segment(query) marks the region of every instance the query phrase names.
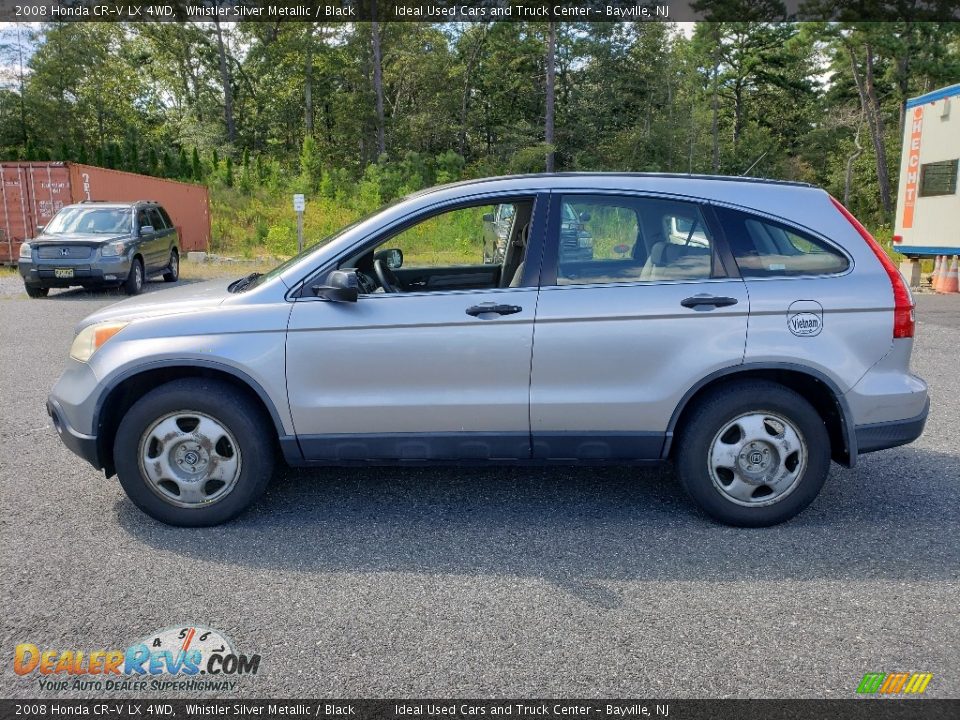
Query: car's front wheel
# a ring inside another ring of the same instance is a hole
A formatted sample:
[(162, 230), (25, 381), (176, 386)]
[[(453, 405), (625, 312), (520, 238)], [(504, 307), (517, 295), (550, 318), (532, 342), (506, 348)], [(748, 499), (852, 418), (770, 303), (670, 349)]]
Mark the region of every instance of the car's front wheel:
[(175, 248), (171, 250), (170, 258), (167, 270), (162, 276), (164, 281), (170, 283), (176, 282), (179, 278), (179, 256), (178, 252)]
[(119, 480), (129, 498), (142, 510), (155, 519), (171, 525), (194, 527), (221, 524), (240, 514), (263, 492), (273, 472), (273, 444), (266, 440), (270, 431), (262, 412), (251, 399), (227, 383), (198, 378), (174, 381), (154, 389), (134, 404), (122, 419), (114, 444), (114, 462)]
[(126, 280), (123, 284), (124, 292), (129, 295), (137, 295), (142, 291), (144, 282), (144, 269), (142, 261), (137, 257), (132, 261), (130, 270)]
[(759, 380), (728, 383), (698, 401), (680, 431), (675, 459), (680, 481), (693, 500), (714, 519), (733, 526), (764, 527), (786, 521), (804, 510), (818, 495), (828, 474), (831, 454), (829, 437), (824, 422), (815, 409), (799, 394), (779, 384)]

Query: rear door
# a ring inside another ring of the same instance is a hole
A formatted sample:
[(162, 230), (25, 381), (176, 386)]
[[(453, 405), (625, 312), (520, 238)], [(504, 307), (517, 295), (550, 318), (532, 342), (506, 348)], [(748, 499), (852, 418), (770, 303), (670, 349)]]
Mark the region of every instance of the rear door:
[[(656, 196), (571, 193), (553, 194), (551, 205), (535, 331), (531, 383), (531, 431), (535, 458), (653, 459), (661, 456), (671, 417), (686, 392), (712, 372), (743, 362), (749, 305), (746, 287), (723, 254), (709, 211), (694, 204)], [(564, 250), (561, 209), (569, 205), (593, 240), (592, 258)]]

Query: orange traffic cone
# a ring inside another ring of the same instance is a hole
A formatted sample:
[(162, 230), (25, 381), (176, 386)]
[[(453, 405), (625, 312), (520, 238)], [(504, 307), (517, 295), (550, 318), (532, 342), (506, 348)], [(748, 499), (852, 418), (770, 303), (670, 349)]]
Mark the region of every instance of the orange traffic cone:
[(934, 280), (933, 286), (933, 290), (939, 292), (941, 286), (946, 276), (948, 269), (948, 257), (944, 255), (945, 256), (940, 256), (940, 269)]
[(948, 271), (944, 275), (939, 287), (938, 292), (943, 293), (960, 293), (960, 278), (958, 278), (958, 261), (957, 256), (953, 256), (953, 260)]
[(942, 256), (938, 255), (935, 258), (935, 265), (932, 273), (930, 276), (930, 282), (932, 290), (936, 290), (938, 283), (942, 266)]

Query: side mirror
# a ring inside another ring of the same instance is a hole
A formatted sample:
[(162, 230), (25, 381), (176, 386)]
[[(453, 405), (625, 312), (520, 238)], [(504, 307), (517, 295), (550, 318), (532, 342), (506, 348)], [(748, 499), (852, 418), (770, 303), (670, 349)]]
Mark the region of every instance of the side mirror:
[(154, 234), (155, 230), (153, 226), (149, 225), (141, 227), (139, 232), (140, 236), (145, 236)]
[(584, 212), (579, 215), (580, 222), (585, 223), (590, 221), (591, 217), (591, 216), (589, 212)]
[(485, 213), (482, 217), (482, 221), (490, 223), (494, 222), (495, 217), (493, 213)]
[(380, 250), (375, 255), (375, 259), (384, 261), (389, 269), (394, 270), (401, 269), (403, 262), (403, 252), (398, 248), (392, 248), (390, 249)]
[(311, 288), (316, 296), (333, 302), (357, 302), (359, 293), (359, 284), (355, 269), (348, 270), (336, 270), (331, 272), (327, 279), (327, 285), (316, 285)]
[(44, 231), (45, 225), (37, 225), (36, 228), (36, 234), (40, 234)]

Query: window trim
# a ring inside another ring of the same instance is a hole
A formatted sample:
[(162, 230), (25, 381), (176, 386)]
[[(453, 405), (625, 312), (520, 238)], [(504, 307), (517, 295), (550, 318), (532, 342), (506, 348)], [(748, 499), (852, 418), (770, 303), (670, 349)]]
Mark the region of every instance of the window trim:
[[(698, 283), (722, 280), (739, 279), (738, 268), (728, 247), (719, 222), (708, 201), (698, 197), (646, 191), (632, 191), (606, 188), (600, 189), (578, 188), (574, 189), (560, 188), (551, 190), (551, 207), (544, 238), (543, 258), (541, 263), (540, 284), (541, 289), (558, 288), (570, 288), (637, 286), (652, 286), (665, 284)], [(698, 209), (712, 236), (711, 251), (711, 273), (709, 277), (699, 278), (646, 280), (626, 280), (618, 282), (603, 282), (558, 284), (560, 227), (562, 223), (561, 213), (564, 200), (569, 196), (601, 197), (607, 196), (640, 200), (645, 199), (679, 202), (694, 206)]]
[[(532, 188), (528, 191), (500, 191), (488, 194), (484, 193), (444, 200), (422, 207), (414, 213), (398, 219), (394, 222), (378, 228), (361, 241), (356, 242), (333, 257), (328, 259), (295, 283), (285, 296), (288, 301), (309, 301), (330, 302), (306, 292), (306, 288), (331, 272), (347, 257), (375, 248), (392, 237), (419, 223), (441, 214), (467, 208), (515, 201), (532, 200), (531, 227), (528, 243), (522, 284), (515, 288), (461, 289), (422, 291), (396, 294), (405, 297), (420, 295), (438, 295), (500, 292), (535, 289), (539, 287), (547, 213), (550, 205), (550, 192), (537, 188)], [(381, 297), (389, 297), (389, 293)]]

